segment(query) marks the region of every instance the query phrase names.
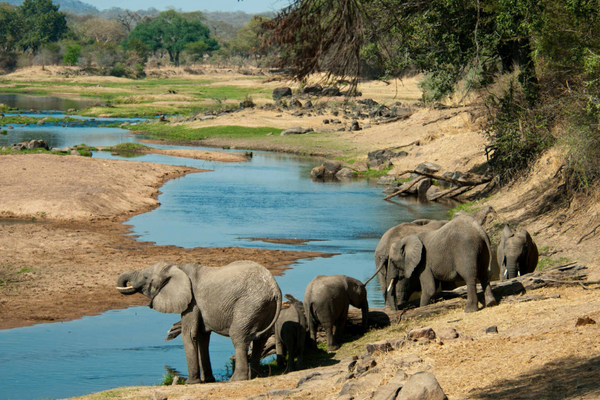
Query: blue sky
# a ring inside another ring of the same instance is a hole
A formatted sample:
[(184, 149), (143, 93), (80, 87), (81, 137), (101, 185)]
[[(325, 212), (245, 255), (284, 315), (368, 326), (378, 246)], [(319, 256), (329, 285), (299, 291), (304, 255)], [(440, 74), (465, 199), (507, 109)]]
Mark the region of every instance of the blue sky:
[(107, 9), (113, 7), (127, 8), (132, 10), (145, 9), (153, 7), (157, 9), (162, 10), (172, 7), (186, 11), (201, 11), (205, 10), (210, 11), (243, 11), (249, 13), (256, 13), (260, 12), (278, 10), (289, 4), (289, 0), (245, 0), (241, 1), (235, 0), (131, 0), (127, 1), (119, 0), (81, 0), (84, 2), (93, 5), (99, 9)]

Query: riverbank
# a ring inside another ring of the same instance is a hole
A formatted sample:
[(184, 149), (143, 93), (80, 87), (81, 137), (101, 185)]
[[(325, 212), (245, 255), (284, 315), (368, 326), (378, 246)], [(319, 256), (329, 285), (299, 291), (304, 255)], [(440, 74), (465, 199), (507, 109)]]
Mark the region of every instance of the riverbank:
[(250, 259), (261, 263), (277, 275), (295, 260), (321, 256), (322, 253), (238, 248), (199, 248), (185, 249), (174, 246), (158, 246), (153, 243), (136, 241), (129, 233), (128, 227), (122, 223), (134, 215), (146, 212), (158, 206), (159, 187), (167, 181), (202, 171), (192, 168), (140, 162), (46, 155), (5, 155), (0, 158), (0, 185), (3, 189), (0, 193), (0, 216), (10, 219), (0, 221), (0, 330), (46, 322), (62, 321), (147, 302), (141, 298), (121, 296), (114, 288), (114, 278), (124, 270), (141, 268), (166, 259), (179, 263), (196, 262), (211, 266), (220, 266), (239, 259)]

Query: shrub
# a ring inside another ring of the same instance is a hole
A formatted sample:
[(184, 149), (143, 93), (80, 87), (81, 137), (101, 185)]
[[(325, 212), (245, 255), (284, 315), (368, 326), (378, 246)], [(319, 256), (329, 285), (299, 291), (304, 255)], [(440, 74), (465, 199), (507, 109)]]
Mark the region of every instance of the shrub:
[(0, 51), (0, 73), (4, 72), (5, 73), (12, 72), (17, 66), (18, 57), (16, 53), (10, 52), (6, 52)]
[(122, 77), (126, 75), (126, 71), (125, 66), (123, 63), (117, 63), (110, 69), (109, 74), (112, 76), (118, 77)]
[(71, 45), (67, 45), (66, 50), (63, 56), (63, 61), (65, 65), (73, 66), (78, 64), (82, 49), (80, 45), (76, 44), (69, 44)]

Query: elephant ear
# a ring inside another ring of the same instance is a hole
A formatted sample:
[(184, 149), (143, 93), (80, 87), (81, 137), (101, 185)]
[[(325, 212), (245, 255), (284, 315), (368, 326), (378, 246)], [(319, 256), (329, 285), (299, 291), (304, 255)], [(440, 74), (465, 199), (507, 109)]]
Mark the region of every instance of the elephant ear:
[(192, 300), (192, 291), (191, 282), (187, 274), (175, 265), (169, 265), (162, 270), (160, 274), (160, 285), (157, 292), (153, 297), (150, 303), (150, 307), (160, 312), (167, 313), (182, 313), (187, 309)]
[(423, 248), (423, 244), (417, 235), (411, 235), (402, 240), (402, 250), (404, 257), (404, 271), (406, 279), (410, 277), (421, 261)]
[(514, 234), (511, 230), (508, 225), (505, 225), (505, 226), (502, 232), (501, 237), (502, 240), (505, 240), (513, 236)]

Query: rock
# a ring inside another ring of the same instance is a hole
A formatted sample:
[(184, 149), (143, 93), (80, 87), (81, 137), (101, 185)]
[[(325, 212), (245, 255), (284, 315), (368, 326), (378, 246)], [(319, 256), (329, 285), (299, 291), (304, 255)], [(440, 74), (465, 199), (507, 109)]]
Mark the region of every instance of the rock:
[(27, 144), (26, 148), (31, 150), (33, 149), (42, 148), (47, 150), (50, 148), (49, 147), (46, 141), (42, 140), (32, 140)]
[(274, 133), (270, 132), (265, 135), (267, 136), (272, 136), (273, 134)]
[(324, 96), (331, 96), (329, 97), (338, 96), (342, 95), (338, 87), (337, 87), (332, 86), (323, 88), (321, 94)]
[(485, 334), (493, 333), (497, 334), (498, 332), (498, 330), (497, 326), (491, 326), (487, 328), (486, 328), (485, 332), (487, 333)]
[(433, 185), (428, 188), (426, 195), (428, 199), (429, 199), (439, 192), (441, 192), (441, 189), (437, 186)]
[(77, 110), (73, 108), (71, 108), (67, 110), (67, 113), (70, 114), (75, 112)]
[(418, 372), (409, 378), (404, 385), (396, 399), (397, 400), (447, 400), (447, 396), (446, 396), (434, 375), (428, 372)]
[(366, 163), (364, 162), (355, 162), (353, 165), (355, 170), (359, 171), (360, 172), (364, 172), (368, 171), (368, 167)]
[(291, 88), (287, 87), (280, 87), (274, 89), (272, 94), (273, 100), (278, 100), (282, 98), (283, 97), (290, 97), (292, 96), (292, 92)]
[(368, 343), (366, 346), (366, 350), (368, 354), (373, 354), (377, 352), (384, 352), (391, 351), (393, 350), (391, 345), (389, 341), (385, 340), (384, 340), (373, 343)]
[(420, 363), (423, 361), (418, 355), (414, 354), (402, 354), (399, 359), (398, 358), (397, 365), (401, 368), (405, 368), (410, 366), (414, 364)]
[(425, 328), (420, 328), (411, 330), (407, 335), (408, 339), (415, 340), (419, 338), (427, 338), (431, 340), (435, 339), (436, 338), (436, 334), (435, 333), (431, 327), (423, 327)]
[(378, 105), (379, 103), (371, 99), (360, 99), (362, 100), (358, 100), (357, 103), (366, 105), (366, 106), (370, 107), (374, 107)]
[(367, 129), (371, 127), (371, 125), (369, 124), (364, 124), (363, 127), (363, 129)]
[(394, 400), (399, 392), (405, 384), (409, 376), (403, 371), (399, 370), (395, 376), (385, 385), (379, 387), (375, 392), (371, 400)]
[(323, 165), (312, 168), (310, 176), (312, 180), (313, 179), (317, 179), (315, 180), (323, 179), (325, 175), (326, 170), (324, 166)]
[(361, 130), (361, 128), (358, 121), (355, 120), (353, 121), (352, 122), (349, 130), (352, 131), (357, 131)]
[(81, 156), (81, 154), (76, 150), (71, 150), (70, 155), (75, 156)]
[(329, 124), (330, 122), (330, 120), (328, 119), (324, 119), (323, 122), (323, 124)]
[(395, 177), (390, 175), (387, 175), (382, 177), (377, 181), (378, 186), (379, 185), (390, 185), (395, 181)]
[(459, 336), (458, 332), (453, 328), (449, 327), (441, 330), (437, 333), (437, 337), (443, 340), (450, 340), (458, 338)]
[(584, 316), (582, 317), (578, 317), (577, 321), (575, 326), (577, 327), (587, 325), (596, 324), (596, 321), (592, 319), (588, 316)]
[(353, 172), (350, 168), (343, 168), (335, 174), (336, 178), (340, 180), (353, 178), (354, 174), (354, 170)]
[(343, 165), (341, 161), (335, 160), (326, 160), (323, 164), (323, 165), (328, 172), (334, 175), (339, 171), (342, 169)]
[(441, 170), (441, 166), (433, 163), (426, 162), (418, 165), (415, 169), (416, 172), (423, 173), (428, 173), (432, 174), (437, 172)]
[(317, 94), (321, 93), (323, 89), (321, 85), (317, 84), (313, 85), (310, 85), (306, 86), (302, 89), (302, 93), (307, 94)]
[(340, 396), (335, 400), (353, 400), (354, 398), (353, 396), (346, 394), (341, 396)]
[(428, 190), (432, 185), (431, 179), (424, 179), (417, 184), (417, 194), (421, 197), (425, 197), (427, 196), (427, 192)]
[(245, 108), (252, 108), (256, 106), (254, 102), (251, 99), (247, 99), (240, 102), (240, 108), (244, 109)]
[(303, 105), (302, 104), (298, 99), (294, 99), (293, 101), (292, 99), (291, 106), (292, 106), (296, 108), (302, 108)]
[(352, 360), (348, 365), (348, 372), (350, 372), (350, 373), (354, 371), (356, 367), (357, 361), (358, 360)]
[(314, 131), (313, 130), (312, 128), (292, 127), (281, 132), (280, 136), (283, 136), (297, 134), (304, 134), (310, 132)]
[(11, 130), (15, 128), (11, 125), (9, 125), (8, 124), (7, 129)]
[[(449, 188), (453, 185), (450, 182), (442, 180), (438, 180), (438, 185), (443, 188)], [(455, 172), (449, 171), (448, 171), (441, 175), (444, 177), (448, 178), (453, 179), (454, 173)]]
[(370, 165), (378, 165), (385, 162), (390, 161), (394, 158), (403, 157), (408, 155), (408, 153), (404, 151), (397, 152), (397, 153), (387, 149), (380, 150), (376, 150), (368, 153), (368, 159)]
[(309, 109), (313, 107), (313, 105), (311, 101), (309, 99), (303, 106), (304, 109)]
[(358, 362), (355, 369), (355, 373), (358, 375), (362, 374), (373, 368), (377, 365), (377, 362), (371, 357), (367, 357)]

